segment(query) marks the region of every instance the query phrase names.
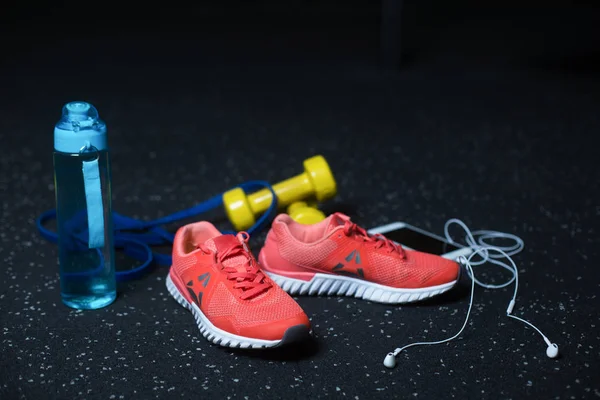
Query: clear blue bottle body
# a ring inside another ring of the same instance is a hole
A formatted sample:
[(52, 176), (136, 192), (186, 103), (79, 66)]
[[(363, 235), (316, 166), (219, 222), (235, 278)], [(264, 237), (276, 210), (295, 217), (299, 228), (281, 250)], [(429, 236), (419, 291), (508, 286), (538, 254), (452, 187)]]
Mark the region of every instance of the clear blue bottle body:
[[(55, 138), (54, 165), (54, 174), (57, 216), (57, 224), (61, 297), (64, 304), (74, 309), (97, 309), (111, 304), (117, 296), (116, 288), (113, 231), (112, 222), (111, 187), (110, 159), (108, 148), (99, 145), (92, 147), (92, 151), (74, 151), (75, 147), (64, 146), (64, 142), (57, 143)], [(88, 204), (86, 200), (86, 189), (82, 167), (83, 163), (98, 158), (98, 169), (100, 181), (102, 204), (100, 212), (102, 216), (104, 241), (102, 247), (90, 248), (87, 241), (88, 225)], [(83, 139), (87, 139), (85, 130), (81, 131), (75, 126), (75, 138), (80, 132)], [(55, 136), (59, 126), (60, 122), (55, 129)], [(89, 144), (89, 139), (82, 142)]]

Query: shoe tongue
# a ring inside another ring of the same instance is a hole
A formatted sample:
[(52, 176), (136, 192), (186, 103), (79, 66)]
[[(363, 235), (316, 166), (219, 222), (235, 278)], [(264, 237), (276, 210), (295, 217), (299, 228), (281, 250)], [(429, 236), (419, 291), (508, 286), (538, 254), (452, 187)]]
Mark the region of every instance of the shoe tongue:
[(331, 215), (326, 219), (330, 220), (327, 223), (325, 232), (328, 233), (334, 230), (339, 227), (343, 227), (347, 221), (351, 219), (347, 216), (341, 213), (338, 212)]
[[(218, 253), (222, 253), (227, 250), (237, 246), (242, 246), (241, 242), (240, 242), (236, 236), (227, 234), (229, 235), (222, 235), (208, 240), (203, 244), (212, 251)], [(238, 255), (228, 257), (221, 263), (225, 266), (229, 266), (233, 267), (240, 264), (245, 263), (248, 259), (246, 255), (237, 253)]]

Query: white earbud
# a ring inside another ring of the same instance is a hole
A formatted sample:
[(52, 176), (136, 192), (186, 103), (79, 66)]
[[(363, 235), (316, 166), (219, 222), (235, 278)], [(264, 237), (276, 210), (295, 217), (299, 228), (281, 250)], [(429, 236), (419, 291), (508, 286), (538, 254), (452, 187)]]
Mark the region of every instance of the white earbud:
[(549, 358), (555, 358), (558, 356), (559, 352), (558, 345), (554, 343), (553, 343), (547, 347), (546, 354)]
[(392, 352), (391, 352), (387, 354), (384, 360), (384, 366), (388, 368), (394, 368), (396, 365), (396, 361), (395, 354)]
[[(460, 225), (467, 234), (465, 240), (467, 244), (473, 251), (468, 258), (461, 256), (457, 261), (467, 269), (468, 275), (471, 280), (471, 291), (469, 305), (464, 323), (460, 330), (451, 337), (437, 341), (413, 343), (397, 349), (393, 352), (388, 353), (384, 360), (384, 364), (388, 369), (396, 366), (396, 356), (402, 351), (413, 346), (442, 344), (457, 338), (464, 330), (468, 322), (473, 304), (474, 290), (475, 284), (488, 289), (503, 288), (515, 282), (513, 296), (506, 310), (506, 315), (529, 326), (539, 333), (547, 344), (546, 355), (550, 358), (556, 358), (559, 353), (558, 345), (552, 342), (534, 325), (528, 321), (512, 314), (515, 305), (519, 285), (518, 268), (510, 256), (520, 252), (524, 247), (523, 240), (515, 235), (493, 231), (481, 231), (471, 232), (463, 222), (457, 219), (450, 219), (445, 226), (445, 236), (450, 243), (454, 243), (449, 233), (448, 227), (454, 223)], [(486, 261), (502, 267), (512, 273), (512, 278), (503, 284), (489, 284), (479, 281), (475, 276), (472, 266), (483, 265)], [(496, 238), (513, 240), (515, 243), (511, 246), (502, 247), (489, 244), (485, 241)], [(477, 255), (482, 259), (477, 261), (471, 261)], [(509, 263), (498, 261), (504, 257)], [(473, 236), (480, 236), (477, 242)], [(495, 252), (501, 254), (489, 254)]]
[(557, 357), (559, 353), (559, 349), (557, 344), (555, 343), (551, 343), (549, 339), (547, 337), (543, 336), (544, 340), (548, 346), (546, 351), (546, 355), (550, 358), (555, 358)]

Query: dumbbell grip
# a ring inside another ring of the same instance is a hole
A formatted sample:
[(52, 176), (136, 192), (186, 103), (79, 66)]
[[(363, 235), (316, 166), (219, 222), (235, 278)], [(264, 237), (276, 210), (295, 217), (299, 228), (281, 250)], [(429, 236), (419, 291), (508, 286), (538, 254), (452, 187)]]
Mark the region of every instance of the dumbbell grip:
[[(308, 174), (304, 173), (273, 185), (273, 189), (277, 196), (279, 207), (286, 206), (296, 201), (304, 199), (310, 193), (314, 190), (313, 185), (309, 178)], [(267, 189), (263, 189), (248, 195), (248, 202), (254, 214), (262, 213), (267, 210), (271, 203), (272, 199), (272, 193)]]

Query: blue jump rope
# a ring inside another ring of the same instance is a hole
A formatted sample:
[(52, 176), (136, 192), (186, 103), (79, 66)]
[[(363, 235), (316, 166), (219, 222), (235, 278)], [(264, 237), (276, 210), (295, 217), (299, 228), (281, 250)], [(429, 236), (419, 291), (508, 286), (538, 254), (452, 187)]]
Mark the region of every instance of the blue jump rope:
[[(142, 262), (138, 267), (124, 271), (116, 271), (116, 280), (120, 282), (129, 281), (140, 278), (153, 263), (170, 266), (172, 261), (171, 255), (151, 251), (151, 246), (173, 245), (174, 235), (160, 227), (180, 220), (199, 215), (219, 207), (223, 205), (223, 194), (219, 194), (195, 206), (152, 221), (146, 222), (123, 216), (113, 211), (114, 248), (121, 250), (128, 256)], [(272, 193), (272, 201), (267, 211), (246, 231), (250, 234), (261, 231), (267, 222), (274, 217), (277, 207), (277, 197), (271, 185), (264, 181), (248, 181), (237, 186), (247, 193), (266, 188)], [(80, 249), (88, 249), (88, 232), (86, 228), (87, 214), (83, 211), (80, 216), (73, 219), (69, 229), (68, 245)], [(36, 223), (37, 228), (42, 237), (53, 243), (58, 243), (58, 234), (45, 227), (46, 222), (56, 218), (56, 210), (54, 209), (43, 213), (37, 218)], [(68, 273), (71, 277), (93, 275), (96, 271), (87, 271), (78, 273)], [(103, 268), (103, 254), (97, 249), (100, 260), (99, 268)], [(223, 231), (224, 234), (235, 234), (235, 231)]]

